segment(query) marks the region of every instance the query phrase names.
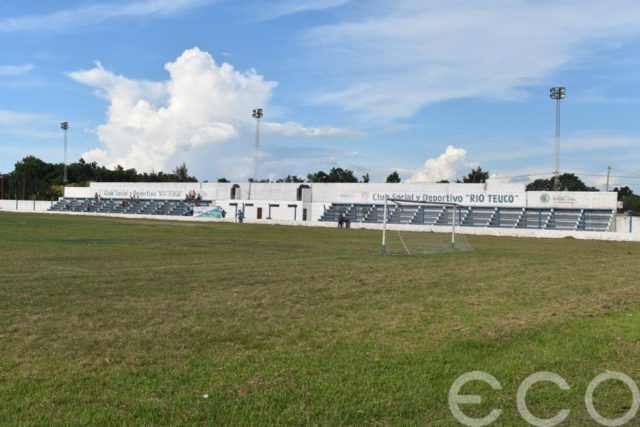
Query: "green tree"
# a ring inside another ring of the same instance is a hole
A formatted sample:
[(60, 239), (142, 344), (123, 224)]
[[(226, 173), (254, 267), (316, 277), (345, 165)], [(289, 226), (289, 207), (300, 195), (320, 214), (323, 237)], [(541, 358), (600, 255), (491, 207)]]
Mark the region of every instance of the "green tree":
[(401, 179), (397, 171), (393, 171), (386, 179), (386, 183), (400, 183), (401, 181)]
[(223, 177), (217, 180), (218, 183), (228, 183), (231, 182), (227, 179)]
[(189, 178), (188, 169), (185, 163), (184, 162), (181, 164), (176, 166), (172, 173), (176, 177), (176, 181), (179, 182), (189, 182)]
[[(598, 188), (587, 186), (579, 177), (572, 173), (566, 173), (559, 176), (559, 180), (560, 186), (559, 191), (598, 191)], [(548, 179), (539, 179), (535, 180), (526, 186), (527, 191), (555, 191), (555, 182), (553, 177)]]
[(354, 174), (352, 170), (340, 168), (332, 168), (329, 173), (329, 177), (330, 181), (328, 182), (345, 183), (357, 183), (358, 181)]
[(623, 187), (619, 188), (617, 187), (612, 191), (617, 192), (618, 197), (617, 195), (619, 201), (623, 200), (623, 198), (634, 195), (633, 191), (627, 186)]
[(324, 183), (329, 182), (329, 177), (327, 173), (323, 171), (319, 171), (315, 173), (309, 173), (307, 176), (308, 181), (314, 183)]
[(328, 174), (323, 171), (319, 171), (315, 173), (311, 173), (307, 175), (308, 181), (314, 183), (357, 183), (359, 179), (357, 179), (352, 171), (348, 169), (338, 168), (332, 168)]
[(302, 178), (301, 178), (296, 175), (287, 175), (287, 177), (278, 179), (276, 182), (281, 183), (302, 183), (306, 181)]
[[(60, 196), (60, 188), (63, 184), (63, 173), (64, 165), (60, 163), (47, 163), (34, 156), (27, 156), (15, 164), (14, 170), (10, 173), (3, 176), (3, 193), (5, 198), (11, 198), (53, 200)], [(189, 175), (184, 163), (176, 168), (170, 175), (162, 172), (138, 173), (134, 168), (126, 169), (119, 165), (112, 169), (102, 166), (98, 166), (96, 162), (88, 163), (82, 158), (78, 162), (68, 164), (67, 169), (68, 181), (67, 185), (87, 185), (90, 181), (113, 182), (197, 182), (196, 178)]]
[(619, 188), (614, 188), (618, 195), (618, 200), (622, 201), (623, 207), (623, 211), (627, 211), (640, 212), (640, 196), (634, 194), (632, 190), (627, 186)]
[(629, 210), (633, 211), (636, 216), (640, 213), (640, 196), (636, 195), (629, 195), (631, 196), (626, 196), (622, 198), (623, 206), (623, 211), (629, 211)]
[(369, 183), (370, 181), (370, 177), (368, 173), (367, 173), (363, 175), (361, 181), (363, 183)]
[(484, 183), (488, 180), (489, 176), (489, 171), (483, 171), (481, 167), (476, 168), (478, 169), (472, 169), (470, 173), (463, 177), (462, 182), (465, 183)]

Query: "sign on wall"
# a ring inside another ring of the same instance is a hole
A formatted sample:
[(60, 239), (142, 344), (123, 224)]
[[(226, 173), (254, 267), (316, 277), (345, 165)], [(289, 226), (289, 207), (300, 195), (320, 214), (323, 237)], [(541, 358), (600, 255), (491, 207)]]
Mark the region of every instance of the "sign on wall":
[(524, 207), (526, 203), (526, 196), (524, 185), (516, 184), (477, 184), (455, 183), (408, 183), (392, 184), (376, 183), (366, 184), (360, 183), (358, 184), (311, 184), (312, 198), (314, 202), (335, 203), (361, 203), (382, 204), (386, 198), (433, 203), (455, 203), (467, 206), (485, 206)]
[(613, 192), (549, 192), (531, 191), (527, 193), (527, 207), (534, 208), (556, 208), (579, 209), (609, 209), (614, 210), (617, 206), (617, 193)]
[(368, 198), (370, 202), (376, 203), (380, 203), (384, 202), (385, 198), (434, 203), (454, 203), (466, 206), (524, 206), (526, 202), (525, 194), (515, 193), (497, 193), (487, 192), (459, 193), (425, 193), (373, 193)]
[(212, 207), (204, 206), (206, 207), (197, 206), (193, 208), (193, 216), (196, 217), (202, 218), (221, 219), (225, 217), (226, 213), (223, 208), (216, 206), (217, 207)]

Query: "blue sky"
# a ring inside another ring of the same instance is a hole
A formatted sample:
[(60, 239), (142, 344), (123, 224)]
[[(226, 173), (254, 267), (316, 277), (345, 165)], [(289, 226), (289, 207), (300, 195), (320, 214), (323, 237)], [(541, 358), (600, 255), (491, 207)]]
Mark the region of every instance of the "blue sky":
[(200, 180), (219, 178), (245, 179), (252, 174), (255, 125), (250, 110), (264, 108), (258, 176), (275, 178), (342, 166), (381, 181), (395, 169), (405, 180), (430, 181), (460, 177), (473, 166), (487, 168), (497, 182), (524, 182), (551, 174), (554, 166), (555, 105), (547, 96), (550, 86), (567, 86), (567, 99), (562, 102), (562, 145), (561, 170), (581, 174), (591, 184), (603, 187), (607, 165), (614, 169), (612, 182), (640, 188), (640, 126), (637, 119), (640, 100), (640, 2), (629, 0), (534, 1), (516, 0), (461, 1), (405, 0), (298, 0), (248, 1), (214, 0), (90, 0), (82, 1), (4, 0), (0, 5), (0, 41), (4, 49), (0, 65), (0, 172), (12, 171), (14, 163), (29, 153), (55, 163), (63, 161), (61, 121), (69, 120), (69, 161), (82, 157), (109, 166), (117, 164), (142, 170), (170, 170), (183, 161)]

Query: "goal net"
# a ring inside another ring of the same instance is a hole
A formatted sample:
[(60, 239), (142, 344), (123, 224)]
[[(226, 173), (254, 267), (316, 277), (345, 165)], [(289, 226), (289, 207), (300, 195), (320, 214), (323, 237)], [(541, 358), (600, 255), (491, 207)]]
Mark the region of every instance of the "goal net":
[[(392, 199), (386, 199), (383, 214), (383, 225), (381, 253), (386, 254), (426, 254), (456, 251), (468, 251), (473, 249), (465, 235), (460, 233), (459, 226), (468, 209), (454, 203), (433, 203)], [(412, 228), (419, 229), (418, 225), (429, 225), (438, 226), (435, 231), (426, 231), (412, 230)]]

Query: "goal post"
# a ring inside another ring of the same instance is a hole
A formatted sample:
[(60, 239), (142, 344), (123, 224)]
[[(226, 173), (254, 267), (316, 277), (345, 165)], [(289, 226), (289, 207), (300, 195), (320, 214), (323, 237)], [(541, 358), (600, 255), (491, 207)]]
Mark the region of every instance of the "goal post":
[(385, 253), (386, 239), (386, 233), (388, 213), (388, 200), (385, 196), (385, 201), (383, 211), (383, 232), (382, 236), (381, 253), (383, 254)]
[[(467, 250), (471, 248), (466, 238), (457, 228), (461, 219), (461, 213), (465, 207), (456, 203), (439, 203), (415, 201), (401, 199), (385, 198), (383, 210), (381, 253), (403, 253), (407, 254), (443, 252), (450, 251)], [(417, 225), (430, 225), (441, 226), (431, 231), (424, 231), (417, 227), (414, 231), (410, 228)]]

